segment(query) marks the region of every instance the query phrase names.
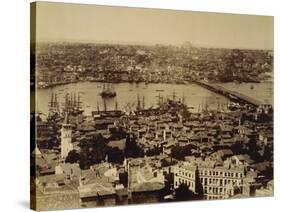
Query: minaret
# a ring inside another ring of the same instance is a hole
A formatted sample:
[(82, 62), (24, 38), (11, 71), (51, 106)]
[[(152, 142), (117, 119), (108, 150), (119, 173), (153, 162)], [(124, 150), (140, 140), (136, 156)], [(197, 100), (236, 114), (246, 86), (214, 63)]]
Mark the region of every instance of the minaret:
[(73, 150), (73, 146), (71, 140), (72, 142), (72, 125), (70, 124), (69, 123), (68, 113), (66, 113), (65, 118), (65, 120), (62, 126), (61, 133), (61, 159), (64, 161), (70, 151)]

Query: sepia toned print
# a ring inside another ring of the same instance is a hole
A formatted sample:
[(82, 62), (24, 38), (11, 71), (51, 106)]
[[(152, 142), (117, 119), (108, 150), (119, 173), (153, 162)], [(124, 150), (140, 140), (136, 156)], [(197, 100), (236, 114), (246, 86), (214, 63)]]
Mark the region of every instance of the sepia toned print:
[(263, 16), (118, 7), (76, 4), (38, 2), (31, 4), (31, 167), (31, 208), (35, 210), (46, 210), (154, 203), (162, 203), (195, 200), (213, 200), (273, 196), (274, 187), (273, 170), (273, 17)]

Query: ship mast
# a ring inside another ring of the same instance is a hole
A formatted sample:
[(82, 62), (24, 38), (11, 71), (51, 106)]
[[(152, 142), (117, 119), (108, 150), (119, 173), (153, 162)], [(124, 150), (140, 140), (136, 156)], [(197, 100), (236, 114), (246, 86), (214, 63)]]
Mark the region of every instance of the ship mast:
[(137, 96), (137, 108), (135, 109), (140, 110), (141, 108), (141, 106), (139, 94)]
[(161, 98), (160, 91), (158, 95), (159, 96), (155, 96), (158, 98), (158, 104), (160, 107), (161, 103)]
[(104, 112), (108, 111), (107, 110), (107, 107), (105, 99), (103, 99), (104, 107)]
[(55, 94), (55, 100), (54, 98), (55, 104), (55, 105), (57, 113), (60, 113), (59, 104), (57, 98), (57, 94)]
[(182, 104), (185, 104), (185, 97), (183, 92), (182, 100)]
[(99, 102), (97, 100), (97, 111), (100, 112), (99, 106)]
[(115, 101), (115, 111), (118, 111), (118, 103), (119, 102)]
[(174, 102), (176, 98), (176, 94), (174, 90), (173, 92), (173, 95), (172, 96)]

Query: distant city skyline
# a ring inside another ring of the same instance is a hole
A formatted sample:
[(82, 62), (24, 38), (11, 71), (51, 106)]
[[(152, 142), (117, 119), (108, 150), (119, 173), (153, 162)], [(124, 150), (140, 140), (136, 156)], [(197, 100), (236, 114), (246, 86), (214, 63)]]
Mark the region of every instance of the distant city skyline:
[(272, 16), (264, 16), (198, 12), (174, 10), (152, 9), (121, 7), (103, 6), (83, 4), (52, 3), (44, 2), (37, 2), (36, 36), (37, 42), (78, 42), (140, 44), (148, 45), (152, 44), (175, 45), (181, 45), (187, 42), (191, 42), (194, 46), (207, 47), (232, 48), (261, 49), (274, 49), (274, 20)]

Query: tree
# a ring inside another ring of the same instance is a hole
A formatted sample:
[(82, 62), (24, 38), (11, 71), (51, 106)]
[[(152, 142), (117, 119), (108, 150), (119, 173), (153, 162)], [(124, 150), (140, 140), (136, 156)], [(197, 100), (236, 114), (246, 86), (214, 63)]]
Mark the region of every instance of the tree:
[(265, 161), (270, 161), (271, 159), (272, 153), (271, 155), (271, 150), (268, 145), (266, 145), (264, 146), (263, 159)]
[(192, 145), (187, 145), (182, 147), (180, 146), (176, 146), (172, 148), (171, 152), (171, 156), (176, 159), (179, 160), (185, 160), (183, 159), (187, 156), (189, 156), (193, 153), (192, 152), (191, 150), (196, 148), (196, 146)]
[(108, 158), (108, 162), (118, 163), (122, 163), (124, 160), (124, 155), (123, 151), (116, 147), (108, 147), (107, 150), (106, 155), (107, 153)]
[(142, 149), (138, 146), (136, 142), (136, 138), (135, 137), (131, 137), (129, 134), (126, 139), (125, 155), (127, 158), (130, 157), (136, 158), (139, 157), (143, 157), (144, 155), (144, 153)]
[(162, 151), (160, 147), (155, 147), (151, 149), (149, 149), (146, 153), (146, 155), (149, 156), (160, 155)]
[(85, 140), (80, 143), (81, 150), (80, 163), (80, 167), (83, 168), (88, 168), (92, 165), (100, 162), (105, 159), (107, 147), (107, 143), (105, 138), (100, 134), (95, 134), (91, 139), (87, 139)]
[(231, 150), (232, 150), (234, 154), (243, 154), (244, 153), (243, 148), (243, 146), (242, 141), (238, 140), (233, 144), (231, 146)]
[(191, 191), (187, 185), (182, 183), (183, 184), (180, 184), (178, 188), (175, 191), (175, 197), (176, 201), (180, 201), (193, 200), (195, 198), (195, 194)]
[(66, 163), (76, 163), (80, 161), (80, 154), (75, 150), (73, 150), (69, 152), (65, 160)]
[(203, 185), (202, 184), (200, 180), (199, 171), (198, 166), (196, 167), (195, 176), (195, 193), (196, 191), (195, 199), (203, 199), (204, 195)]
[(258, 148), (256, 139), (252, 136), (251, 137), (248, 144), (248, 153), (251, 158), (252, 159), (256, 161), (259, 159)]

